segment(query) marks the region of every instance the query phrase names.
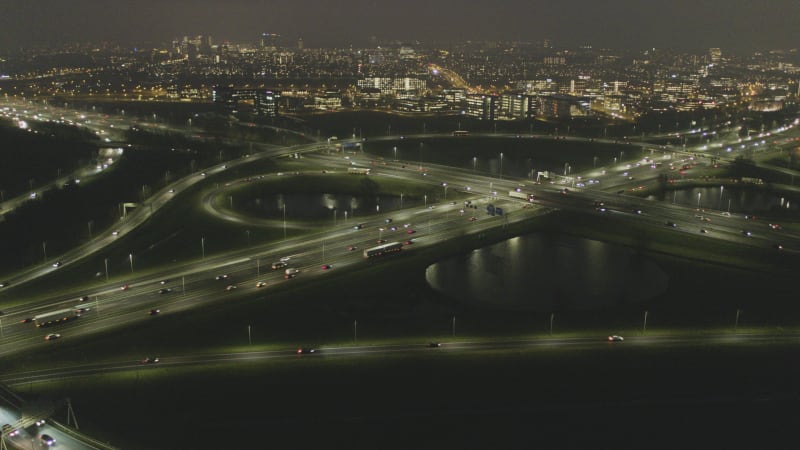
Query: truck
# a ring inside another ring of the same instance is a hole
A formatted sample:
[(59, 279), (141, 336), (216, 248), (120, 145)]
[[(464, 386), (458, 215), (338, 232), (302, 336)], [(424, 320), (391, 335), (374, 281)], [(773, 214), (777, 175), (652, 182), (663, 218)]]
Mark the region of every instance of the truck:
[(36, 326), (40, 328), (61, 324), (75, 319), (81, 316), (76, 308), (70, 308), (50, 312), (34, 316), (33, 320)]
[(296, 268), (286, 268), (284, 274), (284, 278), (287, 279), (293, 278), (299, 274), (300, 270)]
[(370, 258), (380, 256), (387, 254), (401, 251), (403, 247), (403, 244), (399, 242), (393, 242), (366, 249), (363, 252), (364, 258)]
[(525, 192), (520, 190), (511, 190), (513, 191), (509, 191), (509, 196), (513, 198), (516, 198), (524, 200), (533, 203), (535, 200), (535, 195), (532, 193)]
[(349, 167), (348, 170), (348, 174), (367, 175), (371, 174), (370, 173), (371, 168), (365, 168)]

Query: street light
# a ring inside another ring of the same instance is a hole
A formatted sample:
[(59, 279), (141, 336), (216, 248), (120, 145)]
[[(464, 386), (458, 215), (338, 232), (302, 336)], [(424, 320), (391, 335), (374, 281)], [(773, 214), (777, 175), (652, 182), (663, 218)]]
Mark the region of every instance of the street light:
[(204, 242), (204, 237), (201, 237), (201, 250), (202, 258), (203, 260), (205, 255)]
[(284, 203), (282, 204), (283, 214), (283, 226), (284, 236), (284, 240), (286, 240), (286, 204)]
[(724, 190), (724, 185), (721, 185), (720, 196), (718, 209), (721, 210), (722, 199)]
[(426, 208), (427, 206), (427, 195), (424, 195), (424, 199), (425, 203), (424, 204)]
[(395, 147), (397, 146), (393, 147), (394, 155), (394, 160), (397, 161), (397, 147)]
[(701, 194), (699, 191), (697, 197), (698, 197), (697, 208), (699, 211), (700, 207)]
[(500, 156), (500, 179), (502, 179), (502, 170), (503, 158), (503, 154), (501, 151)]
[(446, 182), (442, 182), (442, 185), (444, 189), (444, 198), (446, 201), (447, 184)]
[(133, 256), (131, 252), (129, 255), (130, 266), (132, 274), (134, 270), (133, 267)]
[(477, 157), (473, 157), (473, 172), (477, 171), (476, 170), (476, 163)]

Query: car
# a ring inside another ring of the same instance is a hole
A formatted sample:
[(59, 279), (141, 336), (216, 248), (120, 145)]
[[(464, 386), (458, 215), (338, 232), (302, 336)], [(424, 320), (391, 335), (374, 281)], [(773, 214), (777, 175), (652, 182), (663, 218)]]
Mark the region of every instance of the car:
[(358, 249), (358, 247), (354, 245), (349, 245), (347, 249), (349, 250), (347, 251), (353, 251)]
[(148, 311), (148, 315), (156, 315), (160, 313), (160, 309), (153, 308)]
[(779, 224), (775, 224), (771, 223), (769, 225), (770, 229), (775, 230), (781, 230), (782, 228), (783, 227)]
[(412, 240), (407, 240), (402, 244), (407, 245), (411, 245), (415, 242)]
[(411, 227), (412, 224), (410, 223), (406, 223), (402, 226), (405, 228), (407, 228)]
[(723, 216), (727, 217), (731, 217), (731, 214), (729, 212), (725, 211), (726, 212), (719, 213)]
[(77, 300), (80, 302), (85, 302), (89, 300), (89, 296), (82, 296)]
[(169, 189), (169, 191), (167, 192), (171, 193), (175, 193), (175, 189)]
[(159, 283), (159, 284), (164, 285), (168, 283), (170, 281), (168, 280), (164, 279), (166, 280), (161, 280)]
[(392, 231), (397, 231), (397, 227), (395, 226), (391, 226), (390, 229)]
[(4, 424), (2, 427), (2, 433), (7, 436), (12, 437), (18, 436), (20, 432), (9, 424)]
[(160, 361), (158, 357), (146, 357), (140, 362), (143, 364), (152, 364), (157, 363)]
[(677, 228), (677, 224), (674, 222), (669, 221), (665, 223), (665, 225), (673, 228)]
[(302, 347), (297, 349), (296, 353), (299, 354), (313, 354), (317, 352), (316, 348), (310, 347)]
[(354, 224), (353, 229), (358, 230), (363, 228), (364, 226), (364, 224), (362, 223), (356, 225), (355, 226)]
[(632, 209), (632, 211), (634, 214), (642, 214), (642, 210), (637, 208)]
[(11, 283), (8, 281), (4, 281), (0, 283), (0, 288), (3, 288), (9, 286)]
[(783, 250), (783, 245), (779, 243), (774, 243), (772, 247), (778, 250)]
[(264, 287), (268, 284), (267, 283), (263, 281), (259, 281), (256, 283), (256, 287), (259, 288)]
[(163, 289), (159, 289), (158, 293), (161, 294), (166, 294), (171, 292), (173, 290), (170, 288), (161, 288)]
[(331, 269), (332, 266), (329, 264), (323, 264), (321, 267), (322, 270), (327, 270)]
[(408, 229), (410, 230), (407, 230), (407, 234), (412, 235), (410, 234), (415, 234), (416, 232), (416, 231), (412, 229)]
[(477, 217), (475, 216), (473, 216), (468, 219), (470, 220), (468, 221), (473, 222), (477, 220)]
[(40, 437), (41, 442), (45, 445), (47, 446), (51, 446), (55, 445), (56, 441), (54, 438), (47, 434), (42, 434)]
[(624, 338), (622, 336), (616, 335), (612, 335), (607, 337), (608, 341), (613, 342), (625, 341), (624, 340)]
[(201, 173), (200, 175), (204, 177), (207, 175), (206, 172), (201, 172)]
[(117, 230), (116, 230), (112, 232), (112, 236), (117, 236), (119, 235), (119, 231)]
[(278, 260), (281, 262), (282, 262), (286, 263), (290, 261), (291, 257), (287, 256), (288, 257), (282, 257)]
[(52, 264), (52, 267), (57, 268), (61, 266), (62, 264), (62, 262), (61, 261), (57, 261)]
[(749, 230), (742, 230), (742, 234), (745, 236), (749, 237), (753, 235), (752, 234)]
[(79, 307), (81, 308), (76, 308), (75, 312), (79, 315), (87, 312), (90, 311), (91, 308), (85, 307)]
[(215, 280), (225, 280), (229, 278), (229, 275), (227, 274), (223, 274), (221, 275), (217, 275), (215, 278)]
[(284, 268), (287, 266), (287, 263), (282, 261), (280, 261), (272, 263), (271, 268), (274, 270), (276, 270)]
[(386, 240), (384, 239), (377, 239), (376, 242), (378, 244), (382, 244), (386, 242)]
[(229, 285), (225, 287), (226, 291), (231, 291), (237, 289), (237, 286), (235, 285)]
[(121, 286), (120, 290), (125, 291), (129, 290), (129, 286), (130, 285), (126, 284), (122, 286)]
[(428, 347), (432, 348), (436, 348), (441, 347), (441, 343), (437, 342), (430, 342), (428, 345)]
[(296, 277), (300, 272), (300, 270), (296, 268), (287, 268), (284, 272), (284, 278), (286, 279), (290, 279)]
[(53, 333), (46, 335), (44, 339), (50, 341), (48, 340), (53, 340), (57, 339), (61, 337), (61, 335), (57, 333)]
[(392, 223), (393, 219), (389, 218), (386, 218), (384, 222), (388, 224), (388, 223)]
[(21, 323), (25, 324), (26, 323), (31, 323), (35, 320), (34, 319), (29, 317), (30, 318), (23, 318), (21, 321)]

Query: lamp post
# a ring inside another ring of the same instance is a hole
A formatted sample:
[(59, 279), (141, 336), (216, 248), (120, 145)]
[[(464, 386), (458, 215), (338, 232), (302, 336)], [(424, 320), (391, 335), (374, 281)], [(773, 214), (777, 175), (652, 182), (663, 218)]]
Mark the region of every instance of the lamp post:
[(131, 252), (129, 255), (129, 259), (130, 263), (131, 272), (132, 274), (134, 270), (133, 267), (133, 255)]
[(502, 178), (502, 174), (503, 158), (503, 154), (501, 151), (500, 156), (500, 171), (499, 176), (501, 180)]
[(283, 226), (284, 236), (284, 240), (286, 240), (286, 204), (284, 203), (282, 204), (283, 214)]
[(204, 241), (204, 237), (201, 237), (201, 251), (202, 259), (204, 259), (205, 255)]
[(395, 147), (397, 146), (393, 147), (394, 155), (394, 161), (397, 161), (397, 147)]
[(105, 273), (106, 277), (106, 278), (107, 283), (109, 279), (108, 264), (108, 257), (104, 258)]
[(446, 182), (442, 182), (442, 184), (444, 191), (444, 199), (446, 200), (447, 187), (447, 183)]
[(427, 195), (424, 195), (424, 204), (426, 208), (427, 206)]
[(700, 206), (701, 194), (699, 191), (697, 196), (698, 200), (697, 205), (697, 210), (700, 210)]
[(718, 209), (722, 210), (721, 209), (722, 200), (724, 189), (724, 185), (721, 185), (720, 196)]
[(476, 165), (477, 157), (473, 157), (473, 171), (475, 174), (476, 170)]

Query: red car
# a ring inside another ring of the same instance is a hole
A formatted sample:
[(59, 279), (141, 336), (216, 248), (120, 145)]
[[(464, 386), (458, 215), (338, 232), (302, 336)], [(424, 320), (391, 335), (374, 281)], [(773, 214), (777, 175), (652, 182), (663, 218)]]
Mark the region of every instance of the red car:
[(125, 291), (129, 290), (129, 286), (130, 285), (127, 284), (123, 285), (120, 289), (123, 291)]

